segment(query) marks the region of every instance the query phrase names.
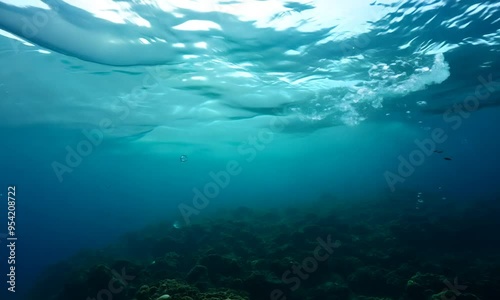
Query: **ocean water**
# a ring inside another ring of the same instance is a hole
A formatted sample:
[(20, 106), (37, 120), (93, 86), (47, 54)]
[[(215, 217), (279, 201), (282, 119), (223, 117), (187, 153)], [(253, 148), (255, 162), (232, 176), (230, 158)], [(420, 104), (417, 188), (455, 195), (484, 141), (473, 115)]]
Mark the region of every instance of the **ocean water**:
[[(499, 285), (500, 268), (488, 270), (478, 268), (481, 250), (498, 251), (496, 204), (500, 199), (499, 173), (500, 163), (500, 3), (496, 1), (397, 0), (191, 1), (126, 0), (122, 1), (0, 0), (0, 266), (2, 299), (26, 299), (37, 282), (47, 279), (54, 295), (40, 294), (38, 299), (54, 299), (65, 284), (61, 278), (44, 273), (49, 266), (71, 259), (84, 248), (102, 254), (125, 234), (147, 235), (152, 224), (164, 224), (150, 231), (160, 235), (192, 228), (212, 228), (214, 232), (238, 228), (234, 220), (260, 225), (257, 217), (226, 214), (228, 210), (245, 208), (279, 213), (296, 208), (316, 214), (304, 219), (307, 224), (327, 228), (318, 216), (340, 204), (335, 216), (350, 224), (371, 219), (355, 211), (360, 210), (403, 228), (430, 218), (438, 225), (411, 232), (426, 232), (417, 243), (408, 242), (408, 234), (387, 233), (410, 253), (421, 253), (416, 244), (433, 251), (434, 257), (448, 253), (431, 233), (462, 223), (448, 221), (463, 218), (459, 208), (469, 209), (464, 223), (479, 225), (454, 232), (466, 245), (480, 245), (456, 256), (468, 277), (484, 274), (484, 287), (472, 281), (467, 285), (481, 300), (500, 296), (490, 290)], [(313, 290), (339, 279), (346, 285), (352, 300), (358, 295), (399, 299), (431, 299), (412, 295), (405, 286), (417, 271), (447, 276), (452, 282), (457, 273), (431, 269), (407, 261), (413, 270), (404, 279), (400, 296), (384, 294), (376, 289), (355, 289), (366, 282), (353, 280), (350, 271), (325, 273), (300, 290)], [(352, 232), (343, 238), (340, 230), (337, 237), (343, 247), (376, 248), (374, 242), (352, 247), (355, 241), (371, 239)], [(147, 240), (135, 240), (143, 249), (133, 259), (158, 261), (148, 250)], [(130, 290), (125, 294), (100, 294), (100, 299), (141, 299)], [(199, 252), (193, 246), (169, 251), (190, 257)], [(289, 213), (288, 232), (305, 232)], [(97, 298), (89, 284), (76, 299)], [(210, 287), (240, 288), (211, 278)], [(161, 279), (185, 277), (183, 266), (180, 273), (164, 274)], [(290, 299), (312, 299), (298, 292), (289, 294)], [(229, 222), (214, 229), (219, 216)], [(142, 279), (132, 287), (138, 290), (148, 279)], [(330, 299), (347, 299), (328, 291)], [(142, 299), (156, 299), (158, 295), (152, 292)], [(366, 267), (372, 254), (360, 259)], [(491, 265), (500, 265), (498, 256), (490, 260)], [(251, 299), (264, 299), (260, 293), (251, 294)], [(378, 227), (369, 225), (372, 239)], [(356, 204), (374, 202), (361, 210)], [(283, 257), (295, 255), (291, 251), (278, 254)], [(15, 276), (5, 275), (15, 266)], [(236, 232), (228, 242), (239, 240)], [(282, 228), (269, 221), (265, 226)], [(266, 243), (269, 252), (278, 249)]]

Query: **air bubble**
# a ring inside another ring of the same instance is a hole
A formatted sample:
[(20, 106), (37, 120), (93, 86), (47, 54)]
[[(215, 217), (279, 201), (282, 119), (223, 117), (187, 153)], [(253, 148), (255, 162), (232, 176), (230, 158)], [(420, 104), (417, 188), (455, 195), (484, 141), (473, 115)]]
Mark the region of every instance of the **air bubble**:
[(174, 222), (172, 226), (176, 229), (182, 228), (181, 227), (181, 223), (179, 221), (175, 221), (177, 222)]

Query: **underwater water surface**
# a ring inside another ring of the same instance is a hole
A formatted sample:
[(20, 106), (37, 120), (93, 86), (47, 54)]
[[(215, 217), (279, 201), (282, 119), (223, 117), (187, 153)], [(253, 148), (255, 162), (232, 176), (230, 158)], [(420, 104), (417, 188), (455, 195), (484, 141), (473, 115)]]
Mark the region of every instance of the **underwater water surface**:
[(399, 0), (224, 1), (164, 0), (83, 1), (79, 0), (0, 0), (0, 282), (1, 299), (83, 300), (296, 299), (410, 299), (498, 299), (500, 295), (500, 239), (497, 232), (500, 195), (500, 5), (497, 1)]

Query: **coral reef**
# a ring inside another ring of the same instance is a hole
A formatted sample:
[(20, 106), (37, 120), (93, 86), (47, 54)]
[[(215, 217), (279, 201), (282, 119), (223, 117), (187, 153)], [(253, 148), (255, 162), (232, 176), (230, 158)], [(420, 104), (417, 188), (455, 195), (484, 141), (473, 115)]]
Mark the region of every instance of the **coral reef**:
[(85, 251), (48, 269), (34, 288), (30, 299), (81, 300), (110, 297), (114, 300), (217, 300), (265, 299), (284, 300), (318, 300), (327, 299), (350, 300), (423, 300), (454, 299), (461, 300), (496, 299), (500, 294), (500, 239), (494, 231), (500, 224), (498, 217), (500, 207), (489, 204), (483, 208), (477, 202), (466, 206), (452, 206), (444, 201), (420, 207), (418, 211), (411, 208), (413, 204), (391, 199), (344, 203), (333, 203), (326, 198), (307, 207), (287, 208), (281, 211), (266, 211), (245, 207), (217, 212), (216, 216), (207, 216), (188, 226), (176, 227), (165, 224), (152, 225), (143, 231), (128, 234), (115, 244), (98, 251)]

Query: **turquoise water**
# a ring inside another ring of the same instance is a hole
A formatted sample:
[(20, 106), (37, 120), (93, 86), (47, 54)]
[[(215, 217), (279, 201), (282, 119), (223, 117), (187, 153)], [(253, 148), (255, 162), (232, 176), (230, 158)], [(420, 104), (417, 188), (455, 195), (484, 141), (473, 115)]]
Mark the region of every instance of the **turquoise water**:
[[(429, 202), (448, 200), (455, 202), (499, 200), (500, 59), (500, 5), (494, 1), (279, 1), (76, 1), (0, 1), (0, 193), (2, 218), (6, 220), (8, 186), (16, 186), (17, 292), (8, 297), (25, 295), (44, 268), (87, 248), (99, 249), (115, 241), (121, 235), (156, 222), (167, 222), (183, 228), (222, 209), (242, 206), (276, 209), (304, 204), (329, 194), (338, 202), (395, 197), (420, 211)], [(8, 269), (7, 259), (1, 259), (1, 273)], [(9, 232), (5, 221), (0, 227), (0, 234)]]

